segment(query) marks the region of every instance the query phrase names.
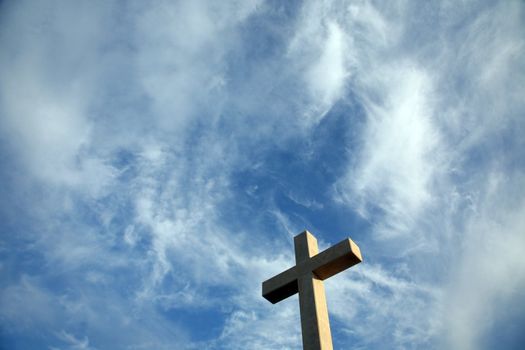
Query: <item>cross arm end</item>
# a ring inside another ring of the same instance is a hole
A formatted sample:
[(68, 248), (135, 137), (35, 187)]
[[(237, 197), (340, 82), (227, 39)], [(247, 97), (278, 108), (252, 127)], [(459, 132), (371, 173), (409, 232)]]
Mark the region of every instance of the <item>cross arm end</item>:
[(314, 273), (322, 280), (326, 279), (352, 266), (362, 262), (362, 256), (359, 247), (349, 238), (344, 240), (332, 247), (320, 253), (312, 258), (313, 268)]
[(290, 296), (298, 292), (297, 276), (296, 267), (293, 267), (267, 280), (262, 283), (262, 296), (272, 303), (274, 304), (289, 297)]

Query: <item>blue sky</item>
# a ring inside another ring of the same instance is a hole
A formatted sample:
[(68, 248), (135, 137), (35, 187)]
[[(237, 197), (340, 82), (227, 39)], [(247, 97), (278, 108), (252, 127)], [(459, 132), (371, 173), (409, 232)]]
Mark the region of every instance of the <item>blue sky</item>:
[(316, 235), (322, 249), (350, 236), (361, 248), (365, 262), (325, 281), (335, 349), (518, 349), (525, 341), (525, 189), (525, 4), (521, 1), (385, 1), (150, 1), (2, 1), (0, 9), (0, 349), (301, 349), (297, 295), (274, 306), (261, 297), (261, 282), (294, 264), (293, 237), (306, 228)]

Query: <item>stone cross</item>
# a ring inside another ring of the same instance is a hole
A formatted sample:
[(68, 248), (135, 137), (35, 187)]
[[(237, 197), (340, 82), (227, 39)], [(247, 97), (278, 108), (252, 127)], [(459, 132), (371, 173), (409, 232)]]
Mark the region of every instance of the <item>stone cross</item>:
[(298, 292), (299, 298), (303, 346), (304, 350), (333, 350), (323, 279), (324, 280), (362, 261), (360, 249), (351, 239), (346, 239), (318, 254), (317, 239), (307, 230), (294, 237), (296, 265), (285, 271), (263, 282), (262, 287), (262, 296), (274, 304)]

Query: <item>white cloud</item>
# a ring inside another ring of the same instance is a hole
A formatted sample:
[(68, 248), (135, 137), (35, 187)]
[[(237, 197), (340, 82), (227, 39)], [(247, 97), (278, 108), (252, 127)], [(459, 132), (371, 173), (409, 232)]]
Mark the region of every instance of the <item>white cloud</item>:
[(301, 16), (289, 45), (287, 54), (305, 85), (308, 91), (308, 97), (302, 102), (306, 104), (303, 113), (304, 122), (306, 126), (316, 125), (342, 96), (345, 91), (345, 83), (349, 76), (348, 66), (352, 63), (353, 56), (348, 48), (350, 44), (345, 32), (341, 28), (338, 22), (326, 15), (325, 4), (313, 2), (307, 2), (301, 11)]
[[(365, 84), (366, 95), (362, 96), (367, 117), (366, 127), (362, 134), (362, 148), (358, 157), (341, 184), (346, 189), (351, 191), (342, 193), (342, 199), (372, 221), (377, 221), (376, 233), (383, 237), (390, 237), (411, 233), (419, 213), (432, 199), (429, 187), (435, 172), (440, 170), (439, 166), (441, 162), (438, 146), (439, 142), (439, 134), (432, 120), (433, 108), (431, 100), (432, 82), (424, 71), (410, 65), (391, 63), (385, 67), (378, 66), (375, 72), (368, 73)], [(369, 213), (378, 208), (383, 211), (384, 218)]]
[(396, 277), (392, 272), (388, 271), (377, 265), (363, 264), (352, 268), (343, 275), (333, 277), (325, 283), (328, 297), (328, 301), (331, 318), (342, 322), (344, 329), (337, 329), (361, 340), (354, 346), (359, 349), (379, 346), (387, 342), (392, 348), (403, 348), (415, 346), (430, 346), (442, 329), (441, 320), (437, 318), (420, 317), (428, 313), (439, 315), (441, 297), (439, 289), (412, 281), (410, 278)]
[(345, 35), (336, 23), (329, 22), (326, 27), (327, 32), (323, 49), (321, 55), (307, 73), (308, 83), (311, 92), (315, 100), (319, 100), (323, 109), (329, 108), (342, 94), (344, 90), (344, 85), (347, 75), (344, 59), (345, 48), (344, 47), (345, 42), (343, 37)]
[[(523, 93), (523, 64), (517, 57), (523, 56), (522, 21), (515, 15), (523, 9), (515, 4), (473, 8), (472, 4), (462, 10), (442, 8), (444, 27), (433, 28), (444, 37), (438, 42), (419, 42), (413, 35), (417, 27), (415, 23), (405, 23), (401, 37), (395, 29), (392, 39), (385, 39), (390, 44), (379, 49), (368, 40), (360, 43), (357, 72), (352, 87), (363, 103), (366, 119), (361, 147), (351, 151), (359, 156), (338, 184), (338, 198), (356, 208), (373, 222), (375, 237), (386, 240), (382, 243), (370, 241), (369, 247), (377, 248), (372, 254), (387, 254), (393, 258), (402, 257), (406, 264), (403, 272), (390, 268), (388, 272), (392, 277), (404, 276), (416, 286), (432, 280), (429, 298), (410, 293), (402, 298), (410, 301), (409, 310), (391, 314), (397, 325), (386, 326), (397, 335), (396, 344), (423, 344), (434, 337), (433, 343), (442, 346), (465, 349), (482, 347), (481, 341), (493, 325), (490, 319), (503, 319), (496, 306), (514, 305), (521, 297), (517, 292), (523, 283), (522, 269), (523, 261), (513, 248), (523, 244), (522, 213), (523, 209), (522, 172), (515, 167), (522, 163), (521, 141), (516, 140), (516, 130), (523, 130), (523, 122), (516, 119), (524, 106), (522, 101), (515, 98), (516, 93)], [(371, 310), (378, 302), (382, 310), (393, 311), (395, 303), (381, 295), (380, 302), (375, 301), (374, 292), (368, 292), (362, 302), (370, 305)], [(474, 21), (459, 29), (453, 26), (466, 16), (474, 16)], [(404, 294), (401, 286), (392, 286), (393, 295)], [(440, 334), (449, 334), (446, 344), (437, 340)], [(383, 17), (393, 21), (393, 28), (399, 28), (395, 18), (387, 14)], [(450, 288), (433, 284), (443, 280), (450, 282)], [(505, 252), (501, 258), (487, 258), (497, 252)], [(388, 38), (390, 22), (382, 22)], [(373, 328), (374, 320), (367, 320), (365, 329)], [(510, 275), (511, 265), (514, 271), (512, 281)], [(430, 33), (417, 33), (423, 38)], [(413, 325), (425, 325), (419, 330)], [(407, 46), (406, 41), (415, 40)]]
[(25, 275), (23, 275), (18, 283), (14, 283), (2, 289), (0, 300), (1, 309), (0, 314), (0, 318), (4, 326), (8, 330), (12, 332), (16, 330), (29, 330), (44, 325), (48, 325), (56, 322), (57, 316), (53, 311), (53, 295), (47, 291), (39, 288), (35, 279)]
[[(104, 161), (87, 154), (90, 146), (92, 126), (88, 116), (88, 108), (93, 90), (94, 61), (97, 37), (101, 34), (96, 23), (79, 20), (72, 30), (66, 30), (71, 24), (66, 18), (59, 16), (53, 21), (49, 22), (56, 14), (53, 10), (42, 6), (34, 7), (21, 3), (11, 11), (12, 16), (6, 17), (4, 25), (14, 30), (13, 36), (2, 35), (2, 46), (6, 48), (0, 58), (2, 75), (6, 77), (0, 84), (0, 91), (2, 98), (2, 110), (1, 131), (10, 148), (16, 151), (20, 160), (32, 177), (57, 185), (63, 185), (75, 187), (97, 195), (112, 178), (112, 170), (105, 165)], [(94, 8), (86, 6), (87, 16), (92, 16), (96, 22), (103, 21)], [(62, 10), (68, 12), (74, 10), (66, 5)], [(77, 66), (83, 64), (83, 70), (76, 70)]]
[(84, 337), (80, 339), (69, 333), (63, 330), (57, 334), (57, 337), (63, 341), (68, 344), (68, 349), (72, 349), (73, 350), (77, 349), (84, 350), (95, 349), (89, 346), (89, 341), (88, 337)]
[(480, 339), (490, 328), (497, 319), (505, 319), (506, 310), (522, 306), (520, 301), (524, 299), (523, 291), (525, 287), (525, 260), (522, 254), (522, 248), (525, 244), (525, 198), (515, 192), (515, 188), (522, 188), (525, 183), (523, 174), (514, 179), (505, 174), (490, 172), (487, 177), (487, 186), (480, 190), (484, 198), (475, 212), (470, 215), (465, 226), (462, 248), (457, 250), (453, 260), (457, 266), (451, 274), (451, 280), (447, 290), (446, 307), (449, 311), (446, 317), (446, 335), (450, 346), (466, 349), (476, 349), (482, 347)]
[[(489, 321), (476, 329), (469, 327), (483, 315), (502, 316), (486, 302), (512, 305), (523, 287), (523, 264), (517, 247), (523, 246), (523, 206), (521, 188), (522, 141), (507, 142), (507, 132), (523, 130), (523, 26), (519, 16), (522, 4), (496, 4), (492, 11), (480, 10), (478, 19), (455, 32), (455, 25), (471, 14), (442, 6), (444, 28), (432, 27), (445, 37), (433, 43), (410, 20), (411, 4), (402, 1), (382, 10), (370, 2), (307, 2), (295, 26), (287, 27), (282, 51), (233, 82), (229, 80), (230, 55), (244, 53), (244, 21), (269, 9), (255, 2), (224, 4), (201, 2), (178, 4), (160, 1), (151, 5), (131, 4), (117, 26), (111, 19), (115, 7), (85, 7), (79, 17), (76, 6), (47, 9), (24, 3), (2, 17), (2, 24), (15, 32), (1, 37), (2, 47), (20, 50), (1, 50), (0, 73), (7, 78), (0, 81), (2, 139), (27, 171), (24, 193), (35, 187), (46, 190), (44, 200), (37, 194), (25, 198), (38, 225), (26, 237), (47, 265), (40, 279), (26, 276), (2, 289), (2, 323), (28, 329), (45, 325), (73, 348), (97, 347), (108, 338), (131, 348), (298, 348), (300, 342), (297, 297), (275, 306), (260, 297), (260, 283), (294, 262), (290, 238), (302, 228), (276, 208), (269, 212), (282, 227), (284, 240), (266, 242), (261, 238), (267, 228), (245, 222), (246, 229), (233, 232), (223, 216), (232, 194), (231, 174), (247, 168), (256, 171), (262, 164), (254, 155), (269, 144), (284, 147), (289, 137), (305, 137), (340, 99), (354, 99), (366, 115), (362, 122), (351, 124), (363, 136), (337, 186), (338, 199), (373, 222), (373, 236), (364, 239), (365, 264), (327, 284), (329, 303), (345, 306), (332, 309), (334, 318), (349, 325), (343, 332), (363, 337), (362, 347), (382, 345), (385, 339), (398, 348), (432, 344), (446, 332), (450, 347), (477, 348), (480, 336), (492, 327)], [(164, 313), (185, 309), (216, 310), (228, 316), (218, 338), (194, 344), (187, 328), (168, 319)], [(70, 287), (59, 292), (47, 290), (41, 280), (61, 274)], [(289, 191), (290, 199), (306, 207), (319, 207), (306, 196)], [(504, 254), (494, 261), (483, 260), (493, 249)], [(84, 334), (71, 331), (82, 322), (91, 326)], [(472, 161), (472, 152), (499, 159)], [(125, 41), (117, 33), (128, 32)]]
[(218, 116), (223, 103), (226, 68), (225, 55), (236, 45), (233, 30), (255, 10), (259, 1), (237, 2), (219, 5), (203, 1), (193, 1), (189, 3), (173, 3), (161, 1), (154, 6), (145, 6), (137, 16), (137, 41), (138, 49), (136, 58), (139, 80), (146, 95), (152, 100), (155, 121), (162, 128), (177, 132), (185, 129), (186, 124), (196, 117), (211, 121)]

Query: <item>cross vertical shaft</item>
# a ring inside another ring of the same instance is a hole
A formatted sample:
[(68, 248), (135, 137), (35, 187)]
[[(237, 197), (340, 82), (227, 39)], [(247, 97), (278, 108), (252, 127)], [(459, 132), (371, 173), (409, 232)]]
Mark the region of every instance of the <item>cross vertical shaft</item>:
[[(308, 350), (333, 350), (328, 314), (325, 292), (323, 282), (309, 269), (305, 270), (299, 269), (298, 284), (302, 335), (303, 343), (303, 349)], [(294, 238), (296, 261), (297, 267), (318, 253), (318, 248), (317, 241), (313, 235), (306, 231)]]

